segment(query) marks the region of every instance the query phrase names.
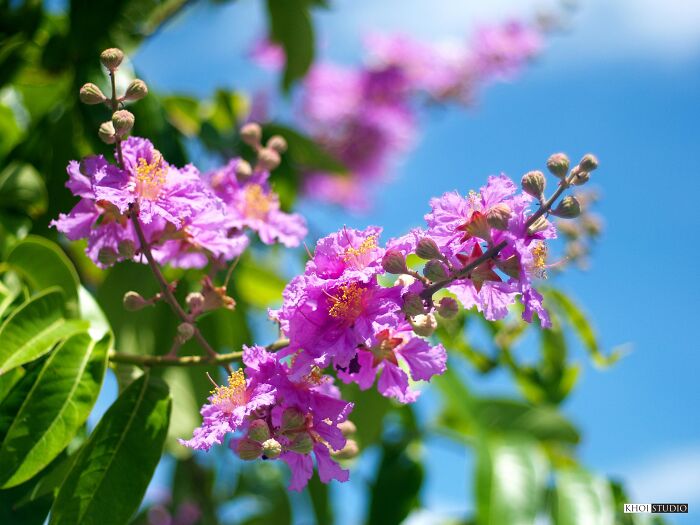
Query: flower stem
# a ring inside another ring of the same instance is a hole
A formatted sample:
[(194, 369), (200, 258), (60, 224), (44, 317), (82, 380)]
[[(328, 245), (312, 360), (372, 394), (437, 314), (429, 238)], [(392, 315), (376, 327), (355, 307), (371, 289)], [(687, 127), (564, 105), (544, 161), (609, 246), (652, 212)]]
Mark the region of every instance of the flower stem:
[[(116, 89), (116, 76), (114, 70), (110, 70), (109, 74), (110, 78), (111, 86), (111, 108), (113, 113), (117, 111), (119, 102), (118, 101)], [(120, 168), (124, 168), (123, 156), (121, 144), (121, 138), (117, 136), (115, 145), (117, 152), (117, 160)]]

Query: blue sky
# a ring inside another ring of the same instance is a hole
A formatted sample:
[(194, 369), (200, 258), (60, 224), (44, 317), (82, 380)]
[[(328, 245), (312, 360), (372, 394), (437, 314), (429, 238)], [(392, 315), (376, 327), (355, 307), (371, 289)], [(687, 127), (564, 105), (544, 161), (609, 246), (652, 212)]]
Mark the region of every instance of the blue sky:
[[(602, 166), (593, 176), (604, 197), (598, 209), (606, 221), (605, 233), (594, 254), (592, 268), (586, 272), (569, 271), (557, 283), (579, 301), (590, 314), (606, 348), (630, 342), (634, 352), (608, 372), (590, 367), (582, 351), (576, 357), (586, 364), (581, 382), (563, 409), (583, 430), (582, 458), (586, 464), (604, 473), (624, 477), (636, 501), (688, 501), (696, 510), (700, 504), (700, 420), (697, 416), (699, 347), (693, 327), (697, 318), (698, 218), (696, 204), (700, 182), (697, 154), (700, 150), (700, 8), (689, 1), (620, 0), (614, 3), (595, 0), (580, 3), (580, 10), (571, 19), (569, 32), (552, 38), (541, 59), (510, 84), (498, 84), (484, 92), (476, 109), (425, 112), (419, 144), (398, 166), (395, 180), (379, 194), (375, 209), (369, 216), (353, 217), (306, 206), (309, 217), (329, 230), (342, 225), (382, 224), (391, 236), (419, 223), (426, 210), (429, 197), (454, 188), (464, 192), (483, 183), (487, 175), (502, 171), (516, 178), (530, 169), (541, 169), (549, 153), (563, 150), (576, 159), (589, 150), (597, 154)], [(251, 41), (265, 30), (259, 2), (246, 1), (223, 7), (195, 6), (147, 43), (133, 59), (138, 71), (154, 89), (206, 95), (219, 86), (247, 89), (272, 81), (272, 76), (256, 69), (243, 57)], [(334, 0), (335, 9), (317, 16), (322, 56), (350, 63), (359, 62), (361, 36), (365, 30), (406, 31), (428, 40), (461, 37), (478, 21), (500, 20), (551, 3), (508, 0), (473, 3), (456, 0), (429, 0), (366, 2)], [(429, 444), (429, 481), (423, 496), (428, 509), (437, 515), (465, 511), (468, 500), (469, 457), (460, 447), (439, 442)], [(497, 376), (487, 382), (474, 380), (483, 389), (513, 391), (505, 377)], [(431, 516), (424, 515), (415, 522), (431, 523)], [(676, 522), (691, 523), (691, 517)]]

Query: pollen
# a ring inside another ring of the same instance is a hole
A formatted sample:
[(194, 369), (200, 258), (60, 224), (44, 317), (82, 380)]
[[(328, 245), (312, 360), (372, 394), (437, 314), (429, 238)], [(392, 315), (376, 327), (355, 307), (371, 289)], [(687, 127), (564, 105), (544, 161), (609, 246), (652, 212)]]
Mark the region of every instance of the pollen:
[(335, 318), (347, 321), (351, 323), (355, 321), (361, 314), (364, 308), (363, 301), (363, 297), (365, 290), (357, 283), (351, 283), (349, 284), (340, 286), (336, 294), (329, 297), (332, 304), (329, 309), (329, 315)]
[(158, 151), (154, 151), (153, 156), (153, 160), (149, 163), (142, 157), (139, 158), (135, 171), (136, 187), (136, 191), (139, 196), (148, 200), (154, 200), (158, 197), (161, 187), (165, 184), (166, 180), (167, 169), (164, 165), (163, 157)]
[(211, 393), (213, 396), (213, 403), (226, 412), (230, 412), (234, 409), (244, 405), (247, 401), (246, 386), (246, 381), (242, 368), (233, 372), (228, 379), (228, 386), (217, 386)]
[(271, 198), (265, 192), (261, 185), (257, 184), (248, 184), (244, 190), (244, 215), (249, 218), (258, 219), (263, 219), (266, 217), (272, 206)]
[(358, 262), (361, 257), (369, 253), (373, 250), (377, 248), (377, 239), (376, 235), (369, 235), (358, 247), (348, 246), (345, 250), (343, 257), (344, 262), (354, 261)]
[(536, 243), (531, 250), (533, 256), (532, 269), (533, 274), (542, 279), (546, 279), (547, 277), (546, 266), (548, 250), (546, 243), (542, 241)]

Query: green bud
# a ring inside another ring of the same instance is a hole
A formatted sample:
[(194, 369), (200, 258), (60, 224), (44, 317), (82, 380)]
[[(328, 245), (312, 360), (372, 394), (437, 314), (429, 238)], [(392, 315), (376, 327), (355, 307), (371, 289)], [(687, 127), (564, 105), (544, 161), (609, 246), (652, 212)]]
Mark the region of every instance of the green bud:
[(252, 147), (256, 149), (260, 147), (261, 143), (262, 135), (262, 130), (260, 125), (256, 123), (248, 123), (243, 126), (240, 131), (240, 135), (243, 142)]
[(432, 259), (427, 262), (423, 270), (423, 274), (429, 279), (434, 282), (444, 281), (448, 276), (448, 271), (445, 265), (440, 260), (436, 259)]
[(579, 163), (579, 165), (583, 171), (588, 172), (593, 171), (598, 168), (598, 159), (594, 155), (590, 154), (586, 154)]
[(425, 307), (423, 301), (419, 295), (419, 294), (412, 292), (408, 292), (402, 295), (403, 302), (402, 309), (405, 314), (409, 316), (413, 316), (420, 315), (425, 313)]
[(438, 259), (442, 257), (438, 247), (434, 240), (428, 237), (424, 237), (418, 241), (416, 249), (416, 255), (421, 258), (426, 260), (433, 259)]
[(112, 122), (116, 136), (123, 137), (129, 133), (133, 127), (135, 119), (134, 115), (130, 111), (126, 110), (117, 110), (112, 116)]
[(98, 133), (99, 136), (102, 141), (107, 144), (114, 144), (117, 139), (112, 121), (106, 121), (101, 124)]
[(451, 297), (443, 297), (440, 301), (437, 307), (437, 311), (439, 315), (446, 319), (450, 319), (455, 318), (459, 311), (459, 305), (455, 299)]
[(576, 186), (580, 186), (585, 184), (589, 181), (590, 177), (590, 173), (586, 171), (583, 171), (579, 166), (572, 171), (571, 185), (572, 184)]
[(355, 440), (349, 439), (344, 447), (339, 451), (332, 451), (331, 454), (335, 459), (342, 460), (347, 460), (355, 458), (359, 453), (359, 446)]
[(120, 49), (116, 48), (110, 48), (103, 51), (100, 56), (100, 60), (103, 66), (112, 71), (116, 70), (122, 62), (124, 57), (124, 53)]
[(123, 304), (124, 308), (128, 311), (137, 311), (151, 304), (143, 298), (140, 294), (134, 291), (127, 291), (123, 297)]
[(102, 265), (106, 266), (110, 266), (117, 262), (119, 259), (118, 253), (110, 248), (101, 248), (98, 253), (98, 260)]
[(148, 88), (146, 84), (143, 80), (139, 79), (134, 79), (127, 88), (123, 99), (127, 101), (136, 101), (144, 98), (148, 93)]
[(570, 164), (569, 158), (563, 153), (558, 153), (551, 155), (547, 161), (547, 167), (550, 172), (554, 175), (559, 178), (565, 177), (568, 172)]
[(183, 344), (193, 337), (194, 333), (195, 333), (195, 329), (194, 325), (188, 322), (184, 322), (179, 324), (177, 328), (177, 335), (176, 337), (179, 343)]
[(545, 230), (549, 226), (548, 221), (543, 217), (545, 216), (541, 216), (536, 220), (528, 227), (528, 231), (529, 235), (534, 235), (534, 234)]
[(261, 444), (255, 441), (245, 438), (237, 442), (236, 448), (236, 452), (240, 458), (247, 461), (256, 459), (260, 457), (262, 453), (263, 448)]
[(264, 420), (260, 419), (255, 420), (250, 424), (248, 432), (248, 438), (254, 441), (260, 442), (260, 443), (264, 442), (270, 438), (270, 433), (268, 425)]
[(355, 434), (357, 430), (356, 426), (351, 420), (346, 420), (339, 424), (338, 423), (338, 428), (342, 433), (346, 437)]
[(288, 147), (287, 142), (282, 136), (278, 135), (273, 135), (268, 141), (266, 147), (271, 149), (275, 151), (280, 154), (285, 153)]
[(280, 443), (276, 440), (274, 438), (270, 438), (262, 443), (262, 453), (266, 458), (271, 459), (276, 459), (280, 455), (282, 451), (282, 447)]
[(313, 440), (310, 435), (306, 432), (302, 432), (295, 434), (288, 446), (285, 448), (290, 451), (296, 452), (300, 454), (307, 454), (311, 452), (313, 448)]
[(409, 319), (409, 321), (415, 333), (420, 336), (427, 337), (432, 335), (437, 327), (437, 322), (433, 314), (425, 314), (417, 315)]
[(561, 200), (559, 204), (551, 213), (556, 216), (567, 219), (575, 218), (579, 216), (581, 212), (580, 205), (576, 197), (572, 196), (568, 196)]
[(398, 275), (408, 273), (408, 271), (405, 258), (403, 254), (397, 250), (389, 249), (386, 252), (381, 261), (382, 267), (388, 274), (396, 274)]
[(523, 176), (521, 180), (522, 189), (526, 193), (540, 200), (542, 200), (545, 187), (546, 187), (546, 180), (544, 174), (540, 171), (530, 171)]
[(258, 167), (265, 171), (271, 171), (278, 167), (281, 161), (280, 156), (278, 152), (270, 148), (262, 148), (258, 150)]
[(133, 258), (136, 252), (136, 247), (133, 241), (129, 240), (123, 240), (118, 243), (118, 251), (119, 255), (127, 259)]
[(499, 230), (504, 231), (508, 228), (508, 224), (512, 213), (510, 207), (505, 204), (501, 203), (494, 206), (489, 209), (486, 216), (488, 225), (493, 228)]
[(292, 407), (287, 407), (282, 414), (281, 431), (286, 432), (292, 430), (297, 430), (301, 428), (305, 425), (306, 420), (305, 416), (299, 409)]
[(98, 86), (92, 83), (85, 83), (81, 88), (79, 94), (80, 101), (86, 104), (91, 105), (99, 104), (104, 102), (107, 99)]

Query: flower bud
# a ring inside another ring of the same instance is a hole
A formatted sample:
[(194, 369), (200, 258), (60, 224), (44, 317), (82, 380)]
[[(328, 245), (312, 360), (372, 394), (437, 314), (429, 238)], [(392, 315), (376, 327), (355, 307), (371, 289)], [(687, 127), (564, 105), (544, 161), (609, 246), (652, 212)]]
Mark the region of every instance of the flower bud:
[(523, 176), (521, 182), (522, 188), (524, 192), (540, 200), (542, 200), (545, 187), (546, 187), (546, 180), (544, 174), (540, 171), (530, 171)]
[(443, 297), (440, 301), (437, 307), (437, 311), (439, 315), (446, 319), (450, 319), (455, 318), (459, 311), (459, 305), (455, 299), (451, 297)]
[(416, 248), (416, 255), (421, 258), (426, 260), (433, 259), (438, 259), (442, 257), (442, 256), (436, 243), (434, 240), (428, 237), (424, 237), (418, 241)]
[(194, 325), (188, 322), (182, 322), (177, 328), (177, 334), (176, 338), (179, 343), (183, 344), (193, 337), (195, 330)]
[(123, 99), (127, 101), (136, 101), (144, 98), (148, 93), (148, 88), (146, 84), (143, 80), (139, 79), (134, 79), (127, 88)]
[(437, 327), (437, 321), (433, 314), (425, 314), (417, 315), (409, 319), (409, 321), (415, 333), (420, 336), (428, 337), (432, 335)]
[(588, 172), (594, 171), (598, 166), (598, 159), (594, 155), (590, 154), (586, 154), (579, 163), (579, 165), (583, 171)]
[(103, 66), (112, 71), (116, 70), (122, 62), (124, 57), (124, 53), (120, 49), (116, 48), (110, 48), (103, 51), (100, 56), (100, 60)]
[(128, 240), (123, 240), (118, 243), (118, 252), (120, 256), (126, 259), (130, 259), (133, 258), (136, 252), (136, 247), (133, 241), (126, 239)]
[(242, 159), (239, 159), (236, 165), (235, 170), (236, 175), (239, 180), (243, 181), (247, 179), (252, 176), (252, 168), (248, 162)]
[(130, 111), (126, 110), (117, 110), (112, 116), (112, 122), (115, 132), (116, 136), (122, 137), (126, 135), (130, 132), (133, 127), (135, 119), (134, 115)]
[(515, 279), (519, 279), (520, 275), (520, 262), (517, 256), (513, 255), (504, 261), (497, 259), (496, 262), (497, 267), (507, 275)]
[(101, 248), (98, 253), (98, 260), (102, 265), (106, 266), (110, 266), (117, 262), (119, 259), (118, 253), (110, 248)]
[(280, 154), (285, 153), (288, 147), (287, 142), (282, 136), (278, 135), (273, 135), (268, 141), (266, 147), (271, 149), (275, 151)]
[(240, 458), (247, 461), (257, 459), (262, 453), (263, 448), (261, 444), (255, 441), (249, 439), (243, 438), (237, 442), (236, 448), (236, 452)]
[(408, 273), (405, 257), (399, 250), (389, 249), (386, 252), (381, 261), (382, 267), (387, 273), (394, 274), (403, 274)]
[(115, 133), (115, 129), (111, 121), (106, 121), (101, 124), (98, 133), (99, 136), (102, 141), (107, 144), (113, 144), (116, 142), (117, 138)]
[(559, 204), (551, 213), (556, 216), (567, 219), (575, 218), (579, 216), (581, 212), (580, 205), (576, 197), (572, 196), (568, 196), (561, 200)]
[(338, 423), (338, 428), (342, 433), (346, 437), (355, 434), (357, 430), (356, 426), (351, 420), (346, 420), (339, 424)]
[(528, 228), (528, 234), (533, 235), (539, 232), (543, 231), (548, 228), (549, 223), (543, 216), (539, 216)]
[(287, 446), (286, 449), (300, 454), (307, 454), (311, 452), (313, 448), (313, 440), (310, 435), (306, 432), (302, 432), (295, 434), (291, 441)]
[(596, 216), (587, 213), (582, 222), (583, 227), (587, 233), (593, 237), (595, 237), (601, 234), (603, 227), (600, 219)]
[(305, 417), (303, 413), (298, 409), (293, 407), (287, 407), (282, 414), (281, 431), (286, 432), (292, 430), (297, 430), (303, 427), (305, 423)]
[(445, 265), (440, 260), (436, 259), (432, 259), (427, 262), (423, 270), (423, 274), (432, 281), (437, 282), (445, 280), (448, 276), (448, 271)]
[(509, 221), (511, 216), (511, 210), (508, 205), (501, 203), (490, 208), (487, 213), (487, 222), (489, 226), (495, 229), (504, 231), (507, 230)]
[(80, 101), (86, 104), (91, 105), (99, 104), (104, 102), (107, 100), (105, 96), (98, 86), (92, 83), (85, 83), (81, 88), (79, 94)]
[(196, 292), (192, 292), (187, 295), (186, 300), (186, 304), (190, 313), (200, 313), (203, 309), (205, 301), (203, 294)]
[(151, 304), (143, 298), (140, 294), (134, 291), (127, 291), (123, 297), (123, 304), (124, 308), (128, 311), (137, 311)]
[(252, 147), (256, 149), (260, 147), (261, 143), (262, 134), (262, 130), (260, 125), (256, 123), (248, 123), (243, 126), (240, 131), (240, 135), (243, 142)]
[(281, 161), (280, 156), (278, 152), (272, 149), (268, 148), (261, 148), (258, 152), (258, 165), (262, 170), (267, 171), (271, 171), (278, 167)]
[(589, 172), (583, 170), (578, 167), (572, 170), (571, 184), (578, 186), (580, 186), (588, 182), (590, 178)]
[(250, 424), (248, 432), (248, 438), (261, 443), (267, 441), (270, 437), (270, 433), (268, 425), (264, 420), (260, 419), (255, 420)]
[(270, 438), (262, 443), (262, 453), (265, 458), (270, 459), (276, 459), (280, 455), (282, 451), (282, 447), (280, 443), (276, 440), (274, 438)]
[(407, 292), (402, 297), (403, 302), (402, 309), (405, 314), (409, 316), (413, 316), (420, 315), (425, 313), (425, 307), (423, 301), (417, 293)]
[(559, 178), (565, 177), (568, 172), (570, 164), (569, 158), (563, 153), (558, 153), (551, 155), (547, 161), (547, 167), (550, 172), (554, 175)]
[(355, 458), (359, 453), (359, 448), (357, 443), (354, 439), (349, 439), (344, 447), (339, 451), (334, 451), (330, 453), (335, 459), (342, 460), (346, 460)]

